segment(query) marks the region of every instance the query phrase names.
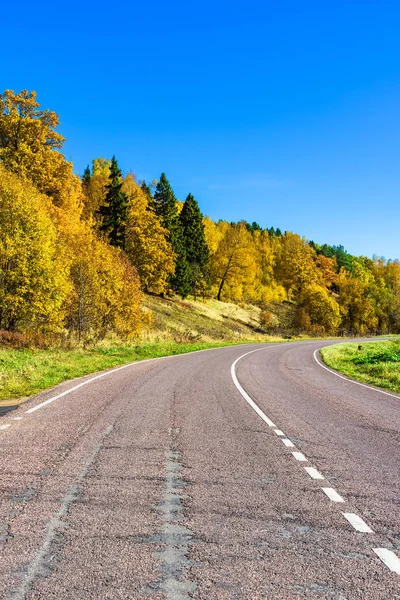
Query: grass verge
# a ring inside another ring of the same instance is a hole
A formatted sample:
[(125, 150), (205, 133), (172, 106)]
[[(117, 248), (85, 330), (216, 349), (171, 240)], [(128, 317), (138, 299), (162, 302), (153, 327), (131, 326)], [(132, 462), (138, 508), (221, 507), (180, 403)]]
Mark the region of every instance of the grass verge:
[(400, 393), (400, 340), (396, 340), (375, 342), (338, 344), (321, 349), (321, 354), (325, 363), (330, 367), (344, 374), (361, 382), (390, 390), (396, 393)]
[[(0, 407), (21, 402), (30, 396), (67, 380), (135, 361), (190, 352), (205, 349), (251, 343), (255, 341), (243, 339), (239, 341), (180, 343), (167, 340), (160, 342), (128, 346), (119, 345), (98, 347), (90, 349), (79, 349), (69, 350), (57, 349), (41, 350), (0, 348)], [(264, 342), (281, 341), (265, 336)]]

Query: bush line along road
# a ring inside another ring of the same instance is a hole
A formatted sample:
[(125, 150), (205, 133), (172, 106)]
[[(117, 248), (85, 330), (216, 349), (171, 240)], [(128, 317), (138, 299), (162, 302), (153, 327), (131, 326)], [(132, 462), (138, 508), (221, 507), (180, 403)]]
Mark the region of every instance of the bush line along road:
[(0, 597), (10, 600), (67, 598), (86, 599), (273, 599), (394, 600), (400, 597), (400, 532), (398, 459), (400, 421), (399, 396), (356, 384), (319, 365), (318, 350), (329, 342), (313, 341), (281, 345), (237, 346), (139, 362), (57, 387), (36, 397), (0, 419), (1, 479), (0, 528)]

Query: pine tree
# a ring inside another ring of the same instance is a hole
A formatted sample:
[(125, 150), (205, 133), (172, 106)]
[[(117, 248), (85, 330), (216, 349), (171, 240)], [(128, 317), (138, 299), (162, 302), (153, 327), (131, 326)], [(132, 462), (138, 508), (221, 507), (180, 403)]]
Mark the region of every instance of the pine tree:
[(189, 194), (186, 199), (179, 217), (183, 230), (186, 253), (187, 259), (190, 265), (198, 265), (201, 269), (207, 265), (209, 258), (209, 249), (206, 242), (204, 230), (203, 216), (200, 210), (197, 202), (193, 196)]
[(177, 200), (171, 187), (166, 177), (165, 173), (162, 173), (156, 187), (153, 202), (155, 212), (162, 220), (162, 225), (170, 231), (171, 239), (171, 244), (174, 236), (174, 231), (177, 227), (177, 219), (178, 215), (177, 206)]
[(195, 296), (198, 294), (204, 294), (208, 284), (207, 264), (208, 266), (210, 252), (206, 242), (204, 229), (203, 216), (200, 210), (197, 202), (193, 196), (189, 194), (186, 199), (179, 217), (183, 232), (183, 239), (186, 253), (186, 257), (190, 267), (192, 283), (192, 291)]
[(91, 177), (91, 171), (89, 165), (88, 165), (85, 169), (82, 179), (82, 183), (85, 187), (86, 186), (90, 183)]
[[(90, 186), (91, 178), (91, 171), (89, 165), (86, 168), (82, 177), (82, 189), (84, 193), (85, 197), (87, 194)], [(85, 209), (87, 203), (85, 201)]]
[(151, 187), (143, 180), (140, 186), (148, 201), (148, 208), (150, 209), (154, 209), (154, 199), (152, 194)]
[(175, 274), (171, 277), (170, 282), (171, 288), (183, 298), (187, 297), (189, 293), (191, 293), (193, 285), (192, 276), (191, 270), (189, 264), (186, 259), (184, 252), (179, 254), (176, 260), (175, 269)]
[(175, 274), (170, 279), (171, 288), (178, 293), (184, 298), (190, 293), (192, 286), (191, 270), (187, 260), (186, 253), (183, 230), (178, 214), (177, 201), (173, 191), (164, 173), (162, 173), (156, 188), (153, 201), (154, 211), (161, 219), (163, 227), (169, 231), (169, 241), (176, 256), (175, 267)]
[(101, 231), (105, 232), (111, 245), (124, 249), (126, 236), (126, 227), (128, 208), (128, 197), (122, 190), (122, 173), (118, 166), (115, 156), (112, 157), (110, 169), (109, 182), (107, 186), (107, 193), (103, 203), (100, 207), (99, 212), (102, 218), (102, 223), (100, 227)]

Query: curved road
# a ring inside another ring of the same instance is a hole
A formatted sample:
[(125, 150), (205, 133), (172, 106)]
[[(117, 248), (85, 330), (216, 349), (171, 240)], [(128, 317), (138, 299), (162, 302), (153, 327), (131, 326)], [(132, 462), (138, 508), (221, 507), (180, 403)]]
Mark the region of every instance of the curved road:
[(124, 600), (257, 599), (400, 600), (400, 397), (357, 385), (322, 368), (314, 359), (314, 351), (328, 343), (319, 341), (269, 346), (246, 346), (218, 349), (138, 363), (97, 377), (89, 376), (39, 395), (20, 408), (0, 418), (0, 598), (8, 600), (67, 599)]

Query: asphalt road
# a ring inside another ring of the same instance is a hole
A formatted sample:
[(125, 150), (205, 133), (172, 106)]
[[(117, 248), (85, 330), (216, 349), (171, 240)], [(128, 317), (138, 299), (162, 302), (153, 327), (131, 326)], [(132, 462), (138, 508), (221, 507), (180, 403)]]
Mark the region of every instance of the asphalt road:
[(48, 391), (0, 419), (0, 597), (9, 600), (63, 599), (128, 600), (249, 599), (400, 600), (400, 399), (338, 377), (315, 362), (314, 351), (327, 343), (305, 342), (271, 346), (245, 346), (212, 350), (140, 363), (95, 378), (89, 376)]

